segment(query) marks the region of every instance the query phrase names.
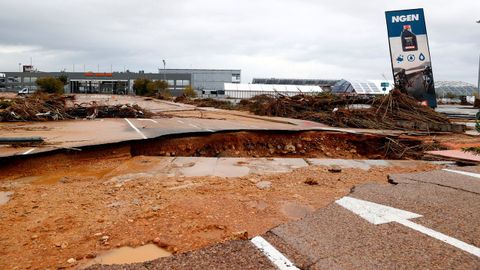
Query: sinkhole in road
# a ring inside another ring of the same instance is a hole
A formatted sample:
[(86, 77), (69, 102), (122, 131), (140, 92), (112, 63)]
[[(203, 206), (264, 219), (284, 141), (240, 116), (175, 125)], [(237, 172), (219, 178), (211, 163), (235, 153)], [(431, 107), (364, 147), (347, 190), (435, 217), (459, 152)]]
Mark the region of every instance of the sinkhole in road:
[[(294, 132), (270, 132), (228, 132), (209, 134), (182, 134), (150, 139), (84, 147), (78, 150), (60, 150), (24, 156), (16, 156), (0, 159), (0, 179), (7, 179), (14, 176), (27, 182), (36, 182), (42, 184), (67, 183), (74, 180), (65, 176), (65, 170), (83, 177), (102, 178), (111, 168), (98, 166), (98, 160), (114, 164), (125, 161), (137, 156), (209, 157), (230, 157), (301, 158), (356, 159), (421, 159), (425, 148), (430, 146), (424, 145), (422, 141), (409, 138), (405, 139), (391, 138), (376, 134), (328, 132), (320, 131)], [(30, 179), (43, 174), (49, 176), (39, 179)]]
[[(362, 158), (373, 159), (392, 159), (419, 158), (422, 154), (422, 142), (414, 139), (393, 139), (382, 135), (357, 133), (347, 133), (316, 131), (297, 132), (226, 132), (211, 134), (204, 134), (172, 136), (134, 142), (131, 145), (131, 156), (175, 156), (198, 157), (294, 157), (358, 159)], [(415, 149), (415, 151), (408, 151), (408, 149)]]

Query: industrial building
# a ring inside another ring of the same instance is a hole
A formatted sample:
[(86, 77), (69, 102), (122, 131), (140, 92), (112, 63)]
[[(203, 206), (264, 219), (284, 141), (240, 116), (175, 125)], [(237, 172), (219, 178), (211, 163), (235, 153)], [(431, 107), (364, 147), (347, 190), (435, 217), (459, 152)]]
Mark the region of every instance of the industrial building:
[(278, 78), (254, 78), (252, 81), (253, 84), (263, 84), (286, 85), (314, 85), (319, 86), (325, 91), (330, 91), (331, 87), (332, 86), (340, 80), (330, 79), (300, 79)]
[(65, 93), (102, 93), (125, 94), (133, 94), (133, 85), (135, 80), (141, 78), (146, 78), (152, 80), (164, 80), (168, 82), (169, 88), (173, 95), (180, 95), (182, 91), (186, 86), (191, 85), (194, 89), (199, 91), (212, 90), (223, 90), (224, 83), (231, 83), (235, 84), (241, 82), (241, 70), (207, 69), (169, 69), (161, 70), (157, 73), (131, 72), (114, 72), (110, 73), (100, 72), (40, 72), (29, 69), (22, 72), (0, 72), (0, 91), (8, 91), (15, 92), (21, 89), (26, 88), (35, 90), (37, 87), (36, 82), (38, 78), (47, 77), (57, 77), (64, 76), (68, 79), (65, 88)]
[(225, 98), (238, 99), (247, 99), (258, 95), (269, 94), (281, 94), (287, 96), (293, 96), (301, 94), (317, 94), (323, 92), (323, 90), (321, 87), (314, 85), (285, 85), (263, 84), (242, 84), (224, 83), (224, 92), (221, 94), (224, 94)]
[(478, 88), (474, 85), (469, 83), (458, 81), (436, 81), (435, 84), (435, 90), (438, 98), (444, 98), (448, 96), (460, 97), (463, 96), (474, 96), (474, 94), (478, 92)]

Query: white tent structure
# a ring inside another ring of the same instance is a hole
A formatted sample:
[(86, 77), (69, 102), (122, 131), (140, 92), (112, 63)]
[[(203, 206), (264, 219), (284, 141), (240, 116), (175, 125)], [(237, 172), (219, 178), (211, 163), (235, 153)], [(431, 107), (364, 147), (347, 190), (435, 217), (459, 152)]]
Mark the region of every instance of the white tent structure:
[(292, 96), (300, 94), (316, 94), (324, 92), (320, 86), (296, 85), (285, 85), (263, 84), (245, 84), (225, 83), (224, 88), (225, 93), (225, 97), (229, 98), (238, 99), (247, 99), (259, 95), (268, 94), (273, 95), (277, 93), (287, 96)]

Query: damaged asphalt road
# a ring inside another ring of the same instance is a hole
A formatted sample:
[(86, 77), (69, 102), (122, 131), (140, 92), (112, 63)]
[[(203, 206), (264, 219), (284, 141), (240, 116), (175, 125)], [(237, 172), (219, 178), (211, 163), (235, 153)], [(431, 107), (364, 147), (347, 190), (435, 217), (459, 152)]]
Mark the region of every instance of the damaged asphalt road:
[(367, 184), (358, 186), (349, 195), (326, 207), (316, 211), (301, 220), (278, 226), (261, 236), (269, 243), (286, 259), (292, 263), (291, 265), (272, 255), (271, 251), (257, 248), (250, 240), (229, 242), (199, 250), (141, 264), (110, 266), (94, 266), (90, 269), (179, 269), (183, 268), (196, 269), (337, 269), (369, 269), (373, 268), (388, 269), (394, 268), (409, 269), (476, 269), (480, 268), (480, 200), (480, 169), (476, 167), (437, 170), (428, 172), (392, 175), (389, 180), (393, 185)]

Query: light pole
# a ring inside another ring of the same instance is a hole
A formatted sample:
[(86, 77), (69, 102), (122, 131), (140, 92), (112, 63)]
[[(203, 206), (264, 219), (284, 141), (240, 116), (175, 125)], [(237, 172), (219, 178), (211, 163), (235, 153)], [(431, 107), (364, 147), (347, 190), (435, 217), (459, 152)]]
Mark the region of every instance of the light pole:
[(166, 60), (161, 60), (163, 61), (164, 69), (164, 80), (166, 83)]
[[(480, 55), (479, 57), (479, 68), (478, 77), (477, 86), (478, 90), (477, 95), (478, 93), (478, 97), (480, 100)], [(475, 22), (479, 24), (480, 24), (480, 20), (479, 20), (477, 21)]]
[[(479, 57), (479, 68), (478, 79), (477, 83), (478, 91), (478, 96), (480, 99), (480, 55)], [(475, 22), (479, 24), (480, 24), (480, 20), (479, 20), (477, 21)]]

